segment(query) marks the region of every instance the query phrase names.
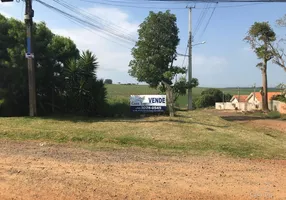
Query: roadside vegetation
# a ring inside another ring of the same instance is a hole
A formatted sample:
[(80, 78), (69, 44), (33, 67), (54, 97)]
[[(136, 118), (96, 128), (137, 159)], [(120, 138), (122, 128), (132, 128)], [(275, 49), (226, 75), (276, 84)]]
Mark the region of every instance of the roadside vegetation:
[(154, 151), (160, 153), (181, 153), (201, 155), (212, 154), (219, 154), (237, 157), (256, 158), (269, 158), (286, 159), (286, 134), (278, 131), (260, 128), (256, 128), (237, 123), (229, 122), (217, 116), (201, 111), (195, 111), (191, 112), (177, 112), (178, 116), (174, 119), (164, 116), (130, 119), (98, 119), (72, 117), (62, 118), (30, 118), (26, 117), (8, 118), (0, 118), (0, 139), (27, 140), (35, 140), (40, 142), (61, 143), (69, 143), (91, 149), (99, 149), (139, 148)]

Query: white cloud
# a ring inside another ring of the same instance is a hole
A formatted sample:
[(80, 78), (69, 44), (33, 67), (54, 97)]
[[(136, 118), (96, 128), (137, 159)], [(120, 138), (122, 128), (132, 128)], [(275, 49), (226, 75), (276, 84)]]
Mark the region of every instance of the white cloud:
[(254, 51), (250, 48), (252, 47), (246, 46), (243, 48), (243, 51), (250, 52)]
[[(98, 59), (100, 65), (98, 72), (99, 77), (104, 78), (111, 78), (117, 81), (126, 82), (133, 80), (132, 78), (128, 76), (129, 62), (132, 58), (130, 52), (135, 43), (130, 42), (129, 44), (120, 45), (113, 42), (120, 42), (120, 40), (95, 30), (92, 32), (80, 27), (75, 27), (66, 29), (56, 28), (52, 28), (52, 31), (57, 34), (69, 37), (75, 42), (80, 50), (86, 50), (88, 49), (95, 53)], [(138, 22), (132, 22), (127, 14), (119, 9), (115, 8), (95, 7), (97, 8), (90, 8), (86, 11), (99, 17), (97, 19), (102, 23), (98, 23), (99, 26), (114, 33), (127, 35), (135, 39), (137, 35), (137, 31), (139, 24)], [(206, 74), (215, 73), (222, 70), (227, 65), (227, 61), (224, 57), (212, 56), (208, 56), (197, 54), (193, 54), (193, 70), (194, 76), (199, 76)], [(179, 66), (182, 66), (183, 57), (179, 56), (175, 64)], [(187, 56), (185, 59), (184, 66), (187, 66), (188, 62)], [(107, 23), (112, 21), (113, 24), (112, 29), (109, 23)], [(127, 46), (128, 48), (122, 47)]]
[[(111, 71), (117, 71), (122, 75), (124, 71), (127, 76), (129, 62), (132, 58), (130, 52), (135, 43), (129, 42), (123, 42), (119, 39), (115, 37), (110, 36), (105, 33), (96, 30), (90, 31), (80, 27), (75, 27), (66, 29), (52, 28), (52, 31), (57, 34), (64, 36), (69, 37), (75, 42), (80, 50), (85, 50), (89, 49), (97, 56), (100, 65), (99, 70), (99, 74), (106, 75)], [(139, 23), (134, 22), (130, 22), (128, 15), (120, 10), (115, 8), (99, 8), (97, 7), (88, 9), (88, 13), (94, 14), (99, 17), (98, 20), (102, 22), (98, 25), (104, 24), (103, 28), (116, 34), (120, 35), (124, 34), (130, 36), (136, 40), (137, 31)], [(107, 23), (112, 20), (113, 26)], [(105, 18), (103, 22), (100, 18)]]
[[(207, 56), (199, 54), (193, 54), (193, 58), (192, 65), (194, 74), (214, 73), (221, 71), (226, 67), (227, 67), (228, 63), (227, 59), (223, 57), (215, 56)], [(185, 57), (179, 56), (177, 62), (176, 60), (175, 65), (182, 66), (184, 58)], [(186, 67), (188, 66), (188, 56), (187, 58), (186, 56), (185, 61), (183, 66)]]
[[(10, 18), (13, 17), (6, 12), (5, 11), (3, 11), (0, 9), (0, 14), (6, 17), (6, 18)], [(1, 7), (0, 7), (1, 8)]]
[(3, 3), (4, 2), (0, 3), (0, 8), (5, 7), (3, 8), (8, 7), (12, 7), (13, 6), (13, 2), (7, 2)]

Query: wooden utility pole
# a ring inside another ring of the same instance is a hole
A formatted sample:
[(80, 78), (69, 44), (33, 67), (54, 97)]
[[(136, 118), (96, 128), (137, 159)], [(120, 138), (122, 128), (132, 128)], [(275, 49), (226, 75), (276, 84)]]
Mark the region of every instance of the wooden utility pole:
[[(193, 7), (186, 7), (189, 8), (189, 39), (188, 43), (189, 51), (188, 68), (188, 81), (191, 82), (192, 78), (192, 40), (193, 42), (192, 35), (192, 8), (195, 8)], [(192, 110), (192, 88), (189, 88), (188, 91), (188, 110)]]
[(37, 115), (36, 104), (36, 93), (35, 74), (34, 60), (33, 45), (33, 36), (32, 32), (33, 28), (33, 23), (34, 11), (32, 8), (32, 0), (26, 0), (25, 16), (25, 20), (27, 36), (27, 49), (26, 56), (28, 64), (28, 70), (29, 98), (29, 115), (33, 117)]

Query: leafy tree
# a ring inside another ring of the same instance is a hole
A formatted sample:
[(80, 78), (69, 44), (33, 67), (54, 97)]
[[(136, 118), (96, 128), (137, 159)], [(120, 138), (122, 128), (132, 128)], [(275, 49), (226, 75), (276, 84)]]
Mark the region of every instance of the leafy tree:
[(68, 112), (84, 114), (92, 114), (99, 113), (99, 108), (104, 106), (106, 95), (106, 90), (104, 86), (103, 80), (97, 80), (96, 75), (96, 70), (98, 66), (97, 58), (89, 51), (84, 51), (81, 55), (79, 59), (74, 59), (70, 60), (69, 64), (65, 67), (64, 71), (64, 75), (66, 80), (65, 87), (66, 96), (65, 96), (67, 104), (66, 107)]
[(107, 84), (112, 84), (114, 82), (110, 79), (105, 79), (104, 83)]
[(195, 103), (196, 108), (204, 108), (212, 106), (214, 106), (216, 101), (214, 100), (214, 96), (210, 94), (206, 94), (199, 96), (199, 97), (195, 102)]
[(283, 95), (284, 93), (286, 96), (286, 84), (282, 83), (281, 83), (275, 87), (279, 89), (280, 89)]
[(221, 90), (213, 88), (208, 89), (204, 90), (201, 94), (202, 96), (204, 95), (208, 95), (212, 96), (214, 102), (221, 102), (223, 97), (223, 92)]
[(224, 95), (224, 100), (223, 98), (224, 102), (229, 102), (231, 99), (233, 95), (232, 95), (228, 93), (227, 93), (225, 94)]
[(186, 88), (196, 87), (198, 84), (198, 79), (193, 79), (188, 83), (184, 78), (175, 84), (173, 82), (174, 77), (178, 74), (185, 74), (187, 69), (175, 66), (173, 64), (177, 56), (176, 49), (179, 43), (178, 31), (179, 32), (176, 22), (176, 16), (168, 11), (165, 12), (157, 12), (159, 13), (150, 12), (149, 15), (140, 26), (138, 31), (139, 39), (132, 51), (133, 60), (131, 60), (129, 66), (132, 68), (128, 71), (131, 76), (136, 77), (139, 82), (144, 82), (148, 83), (150, 87), (156, 88), (159, 87), (161, 91), (166, 92), (167, 97), (167, 101), (169, 108), (170, 116), (174, 116), (174, 104), (177, 94), (186, 94)]
[(228, 94), (224, 94), (221, 90), (213, 88), (211, 88), (203, 91), (199, 97), (195, 102), (195, 106), (198, 108), (202, 108), (206, 107), (215, 106), (216, 101), (217, 102), (221, 102), (226, 101), (224, 102), (230, 101), (230, 100), (232, 97), (232, 95)]
[(263, 97), (262, 100), (262, 106), (264, 111), (268, 111), (269, 110), (268, 105), (268, 99), (267, 68), (268, 61), (270, 61), (273, 57), (273, 51), (271, 45), (271, 43), (275, 41), (276, 39), (276, 35), (272, 28), (271, 27), (268, 22), (255, 22), (251, 27), (249, 30), (248, 34), (244, 39), (245, 41), (249, 43), (256, 54), (258, 58), (262, 60), (262, 62), (258, 63), (257, 66), (261, 71), (262, 73), (262, 80), (263, 88), (262, 93), (261, 91)]
[[(97, 80), (96, 74), (96, 70), (98, 66), (97, 59), (90, 51), (83, 52), (80, 56), (77, 48), (73, 41), (67, 38), (53, 34), (48, 28), (44, 22), (33, 25), (36, 74), (37, 104), (40, 115), (49, 114), (56, 112), (73, 114), (78, 113), (95, 115), (103, 112), (105, 101), (106, 91), (102, 80)], [(27, 62), (25, 57), (26, 47), (26, 40), (25, 25), (20, 21), (10, 18), (9, 20), (0, 14), (0, 104), (0, 116), (15, 116), (28, 114), (28, 99)], [(67, 73), (70, 68), (70, 74)]]
[[(286, 65), (285, 61), (286, 57), (286, 54), (283, 47), (282, 47), (285, 43), (285, 39), (281, 39), (275, 44), (271, 44), (271, 47), (274, 55), (273, 56), (273, 63), (277, 64), (279, 66), (286, 72)], [(284, 15), (284, 16), (276, 21), (277, 25), (281, 27), (286, 27), (286, 15)]]

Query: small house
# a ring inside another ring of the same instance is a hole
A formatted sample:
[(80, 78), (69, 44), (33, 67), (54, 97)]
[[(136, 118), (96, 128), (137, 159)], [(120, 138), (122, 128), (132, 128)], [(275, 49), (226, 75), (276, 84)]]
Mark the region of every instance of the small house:
[[(262, 96), (260, 92), (256, 92), (255, 94), (254, 92), (252, 93), (247, 97), (247, 101), (248, 103), (257, 104), (262, 103)], [(281, 92), (268, 92), (268, 102), (270, 102), (273, 97), (277, 95), (281, 95)]]
[(243, 103), (247, 102), (248, 95), (235, 95), (231, 98), (230, 102), (232, 103), (236, 103), (243, 102)]

